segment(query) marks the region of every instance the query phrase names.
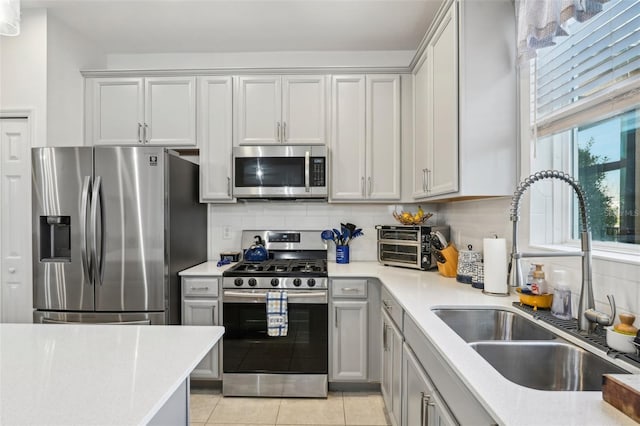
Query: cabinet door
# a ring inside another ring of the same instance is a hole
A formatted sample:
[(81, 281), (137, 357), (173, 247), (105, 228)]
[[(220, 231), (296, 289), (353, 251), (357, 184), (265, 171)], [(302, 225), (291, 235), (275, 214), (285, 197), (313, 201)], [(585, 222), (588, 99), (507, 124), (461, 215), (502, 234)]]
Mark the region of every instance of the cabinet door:
[(334, 381), (366, 381), (368, 368), (367, 362), (368, 342), (368, 324), (367, 317), (368, 301), (332, 301), (333, 310), (332, 323), (332, 334), (331, 369), (330, 379)]
[(431, 144), (432, 160), (429, 168), (428, 179), (428, 192), (430, 196), (458, 191), (458, 38), (456, 3), (454, 2), (438, 27), (427, 47), (432, 63), (432, 120), (433, 124)]
[(428, 149), (430, 134), (432, 127), (432, 108), (430, 91), (430, 79), (431, 73), (429, 69), (432, 62), (428, 60), (430, 53), (427, 48), (423, 54), (414, 71), (413, 79), (414, 87), (414, 115), (413, 119), (414, 125), (413, 159), (413, 184), (412, 195), (415, 200), (427, 197), (427, 183), (426, 181), (428, 165), (431, 155)]
[(403, 399), (403, 411), (402, 422), (403, 426), (412, 426), (416, 425), (425, 426), (430, 423), (427, 418), (428, 413), (426, 400), (433, 391), (433, 387), (430, 382), (426, 377), (419, 363), (407, 345), (403, 345), (403, 362), (402, 377), (404, 398)]
[(92, 114), (88, 114), (87, 120), (92, 120), (85, 125), (92, 128), (91, 141), (93, 145), (125, 145), (142, 144), (144, 120), (144, 102), (143, 93), (144, 87), (142, 78), (98, 78), (88, 80), (88, 84), (93, 85), (86, 90), (92, 90), (91, 105)]
[(145, 140), (147, 144), (172, 146), (179, 145), (196, 145), (196, 77), (155, 77), (145, 79)]
[(326, 76), (282, 76), (282, 142), (288, 144), (326, 144), (326, 139), (327, 108), (326, 99)]
[(336, 200), (360, 200), (365, 198), (365, 180), (366, 176), (365, 163), (365, 75), (349, 75), (347, 76), (332, 76), (332, 118), (331, 199)]
[(200, 198), (202, 202), (215, 201), (232, 201), (232, 148), (233, 144), (232, 135), (232, 78), (227, 76), (217, 76), (213, 77), (200, 77), (198, 83), (198, 121), (200, 148)]
[(366, 77), (366, 173), (366, 198), (377, 200), (395, 200), (400, 199), (400, 75), (373, 75)]
[(239, 76), (237, 80), (236, 112), (235, 116), (236, 122), (236, 145), (255, 145), (280, 143), (282, 135), (281, 112), (281, 76)]
[[(183, 302), (183, 325), (219, 325), (219, 319), (218, 300), (193, 300), (185, 299)], [(216, 344), (211, 350), (196, 367), (190, 376), (194, 378), (215, 379), (220, 378), (219, 367), (219, 344)]]
[(402, 397), (402, 335), (387, 314), (383, 310), (383, 365), (381, 389), (384, 401), (391, 420), (392, 424), (397, 426), (401, 425)]

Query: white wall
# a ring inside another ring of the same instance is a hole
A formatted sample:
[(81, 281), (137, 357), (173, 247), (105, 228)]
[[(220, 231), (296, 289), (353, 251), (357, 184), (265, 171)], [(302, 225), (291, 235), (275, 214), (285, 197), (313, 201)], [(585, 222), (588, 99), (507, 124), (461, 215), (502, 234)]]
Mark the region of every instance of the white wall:
[(31, 127), (33, 131), (31, 139), (34, 146), (43, 146), (46, 141), (47, 111), (47, 78), (46, 74), (47, 66), (47, 15), (45, 9), (28, 9), (22, 11), (21, 30), (20, 36), (10, 37), (0, 37), (0, 110), (29, 110), (33, 111)]
[(302, 52), (250, 52), (228, 53), (169, 53), (147, 54), (108, 54), (107, 59), (107, 68), (112, 69), (196, 69), (219, 68), (280, 68), (315, 67), (406, 67), (413, 57), (414, 51), (386, 51), (340, 52)]
[[(374, 225), (385, 224), (397, 224), (391, 214), (395, 210), (400, 211), (404, 208), (415, 212), (418, 207), (409, 205), (361, 204), (330, 204), (323, 202), (241, 202), (237, 204), (218, 205), (210, 204), (208, 215), (208, 256), (210, 260), (219, 260), (220, 251), (240, 251), (249, 247), (241, 247), (241, 231), (254, 229), (283, 230), (321, 230), (335, 228), (340, 230), (340, 223), (352, 223), (363, 229), (364, 235), (350, 242), (350, 259), (354, 261), (377, 261), (377, 235)], [(328, 254), (329, 260), (335, 260), (335, 246), (330, 241)], [(429, 206), (422, 204), (424, 211), (433, 212), (437, 206)], [(438, 222), (438, 213), (428, 221), (430, 225)], [(231, 231), (229, 239), (224, 239), (225, 226)]]
[(84, 79), (78, 70), (89, 68), (101, 68), (106, 67), (106, 56), (87, 37), (76, 32), (49, 14), (47, 22), (47, 113), (48, 120), (47, 131), (47, 144), (54, 146), (75, 146), (84, 144), (83, 128), (84, 106)]

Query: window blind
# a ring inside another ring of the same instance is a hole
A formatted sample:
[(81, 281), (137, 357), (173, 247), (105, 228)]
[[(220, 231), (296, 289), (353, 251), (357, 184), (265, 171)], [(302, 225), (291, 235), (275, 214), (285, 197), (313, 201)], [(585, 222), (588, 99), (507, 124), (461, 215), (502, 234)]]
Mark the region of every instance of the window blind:
[(535, 69), (535, 125), (539, 136), (567, 129), (582, 123), (590, 118), (614, 113), (640, 102), (640, 0), (620, 0), (607, 3), (603, 11), (587, 21), (577, 25), (578, 29), (569, 36), (559, 40), (557, 45), (538, 51)]

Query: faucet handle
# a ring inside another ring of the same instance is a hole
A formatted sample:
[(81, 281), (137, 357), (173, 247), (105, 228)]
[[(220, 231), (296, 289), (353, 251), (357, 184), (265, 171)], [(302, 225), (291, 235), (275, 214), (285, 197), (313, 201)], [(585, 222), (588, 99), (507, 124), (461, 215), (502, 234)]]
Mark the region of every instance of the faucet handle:
[(611, 315), (598, 311), (594, 309), (589, 309), (584, 312), (585, 318), (591, 322), (596, 323), (603, 326), (610, 326), (613, 324), (616, 314), (616, 308), (614, 296), (611, 294), (607, 296), (610, 305)]

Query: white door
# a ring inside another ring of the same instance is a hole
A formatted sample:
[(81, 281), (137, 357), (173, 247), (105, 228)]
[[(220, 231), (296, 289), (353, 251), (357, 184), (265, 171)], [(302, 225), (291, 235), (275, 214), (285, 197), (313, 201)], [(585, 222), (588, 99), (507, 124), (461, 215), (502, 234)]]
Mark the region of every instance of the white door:
[(236, 132), (235, 145), (243, 145), (277, 144), (281, 142), (283, 130), (281, 120), (281, 76), (239, 76), (237, 80), (237, 105), (235, 117), (236, 121)]
[(145, 78), (145, 143), (156, 145), (166, 145), (170, 146), (183, 145), (196, 146), (196, 77), (155, 77), (153, 78)]
[(326, 106), (326, 86), (325, 82), (326, 76), (282, 76), (282, 142), (288, 144), (326, 144)]
[(400, 200), (400, 75), (367, 75), (366, 80), (366, 167), (367, 171), (366, 190), (367, 199), (382, 200)]
[(413, 77), (414, 87), (413, 122), (414, 120), (413, 163), (413, 182), (412, 195), (414, 199), (420, 199), (427, 196), (427, 185), (426, 178), (428, 165), (431, 155), (428, 150), (428, 145), (429, 133), (432, 127), (432, 120), (430, 96), (430, 72), (429, 67), (431, 63), (428, 59), (429, 52), (427, 48), (416, 66)]
[(232, 79), (228, 76), (214, 76), (210, 77), (199, 77), (198, 84), (199, 97), (198, 104), (198, 123), (200, 154), (200, 198), (202, 202), (215, 201), (232, 201), (232, 148), (233, 144), (232, 135)]
[(31, 163), (30, 151), (31, 143), (27, 119), (18, 119), (0, 118), (1, 169), (2, 183), (0, 187), (0, 225), (1, 279), (0, 298), (1, 302), (0, 321), (29, 323), (33, 322), (32, 313), (31, 228), (31, 181), (30, 177)]
[(368, 345), (368, 322), (367, 318), (368, 306), (368, 301), (334, 301), (333, 305), (332, 332), (331, 370), (330, 379), (338, 381), (366, 381), (368, 369), (367, 357)]
[(143, 140), (144, 120), (144, 87), (142, 78), (98, 78), (87, 80), (87, 90), (93, 90), (90, 98), (92, 114), (87, 118), (92, 121), (86, 125), (94, 130), (91, 133), (91, 140), (93, 145), (129, 145), (142, 144)]
[(428, 178), (428, 195), (432, 196), (458, 191), (458, 65), (457, 54), (458, 50), (456, 12), (455, 8), (457, 4), (453, 3), (445, 17), (438, 27), (428, 47), (433, 64), (432, 69), (433, 86), (432, 95), (433, 106), (432, 161)]
[(360, 200), (365, 198), (365, 182), (366, 176), (365, 161), (366, 150), (365, 129), (365, 75), (347, 75), (343, 76), (332, 76), (332, 108), (331, 175), (331, 200)]

